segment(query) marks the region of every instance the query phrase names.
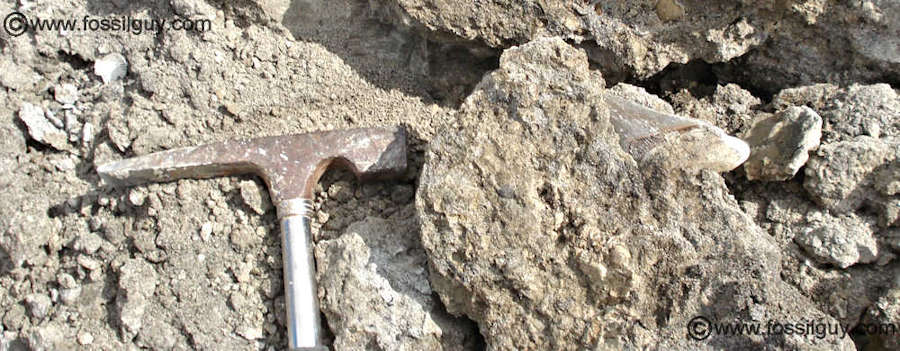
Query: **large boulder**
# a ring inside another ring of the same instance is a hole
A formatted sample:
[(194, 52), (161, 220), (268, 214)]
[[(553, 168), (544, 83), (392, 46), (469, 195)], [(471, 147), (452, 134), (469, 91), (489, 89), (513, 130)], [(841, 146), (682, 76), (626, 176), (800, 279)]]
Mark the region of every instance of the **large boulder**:
[[(721, 176), (703, 167), (692, 169), (681, 147), (686, 136), (655, 138), (643, 158), (624, 151), (610, 117), (613, 113), (605, 97), (602, 77), (588, 69), (587, 55), (558, 39), (543, 39), (507, 50), (501, 58), (499, 69), (486, 76), (460, 109), (458, 124), (435, 138), (426, 156), (416, 203), (421, 219), (423, 243), (429, 258), (432, 285), (452, 314), (465, 314), (477, 322), (490, 349), (626, 349), (630, 348), (707, 349), (755, 348), (764, 343), (778, 343), (787, 348), (853, 349), (852, 340), (831, 336), (820, 339), (788, 335), (745, 335), (738, 337), (706, 333), (703, 316), (713, 323), (817, 320), (835, 322), (780, 279), (780, 253), (771, 237), (758, 228), (730, 195)], [(711, 141), (698, 138), (692, 146)]]

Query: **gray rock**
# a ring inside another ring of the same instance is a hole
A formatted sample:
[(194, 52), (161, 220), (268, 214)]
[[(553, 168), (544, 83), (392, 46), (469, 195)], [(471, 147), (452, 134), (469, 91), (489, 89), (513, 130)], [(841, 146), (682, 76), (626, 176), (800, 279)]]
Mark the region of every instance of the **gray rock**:
[(878, 258), (878, 245), (870, 225), (864, 222), (854, 215), (847, 215), (840, 217), (835, 217), (822, 213), (810, 216), (812, 222), (806, 231), (799, 234), (794, 240), (799, 245), (808, 253), (821, 263), (834, 265), (841, 268), (845, 268), (858, 263), (872, 263)]
[(158, 279), (156, 272), (152, 265), (141, 259), (131, 259), (119, 268), (118, 292), (116, 301), (122, 333), (127, 340), (133, 339), (141, 329), (147, 305), (155, 290)]
[(433, 295), (427, 278), (425, 253), (419, 244), (416, 224), (411, 205), (389, 220), (370, 218), (350, 225), (344, 234), (336, 239), (319, 242), (316, 249), (318, 281), (323, 310), (335, 335), (334, 349), (413, 350), (468, 350), (473, 348), (475, 331), (467, 325), (447, 315)]
[(177, 341), (174, 335), (177, 331), (169, 324), (156, 318), (147, 318), (147, 323), (142, 326), (137, 342), (140, 345), (153, 350), (171, 350), (175, 345)]
[(818, 147), (821, 139), (822, 120), (816, 112), (806, 107), (791, 107), (772, 116), (756, 121), (748, 134), (743, 138), (751, 146), (751, 154), (744, 167), (748, 179), (753, 180), (782, 181), (792, 178), (808, 160), (810, 151)]
[(95, 337), (91, 334), (86, 332), (81, 332), (77, 337), (78, 343), (83, 346), (89, 345), (93, 343)]
[(11, 214), (6, 223), (10, 229), (0, 234), (0, 247), (9, 257), (13, 267), (20, 267), (25, 261), (34, 264), (39, 263), (45, 260), (47, 255), (44, 247), (48, 244), (53, 234), (59, 230), (59, 223), (50, 218), (45, 214), (28, 208), (28, 211), (17, 211)]
[(92, 232), (81, 235), (75, 240), (73, 248), (82, 252), (89, 255), (96, 253), (100, 248), (103, 244), (104, 240), (97, 234)]
[(54, 97), (56, 101), (62, 104), (67, 105), (72, 105), (77, 101), (80, 96), (80, 94), (76, 86), (67, 82), (66, 84), (57, 85), (54, 89)]
[[(758, 228), (741, 210), (718, 174), (706, 169), (682, 170), (668, 166), (684, 162), (678, 144), (661, 144), (640, 164), (620, 147), (598, 73), (589, 69), (586, 55), (557, 39), (546, 39), (507, 50), (500, 59), (500, 68), (486, 76), (460, 109), (457, 126), (435, 138), (427, 151), (416, 200), (422, 228), (422, 240), (431, 264), (430, 284), (452, 314), (465, 314), (478, 323), (489, 349), (734, 349), (758, 347), (766, 339), (754, 336), (738, 338), (713, 335), (699, 343), (685, 336), (685, 325), (696, 315), (714, 316), (721, 321), (831, 319), (780, 279), (780, 253), (771, 237)], [(823, 339), (784, 338), (784, 348), (854, 349), (852, 340), (829, 336)]]
[[(675, 63), (701, 60), (709, 63), (739, 61), (733, 72), (723, 68), (719, 74), (728, 74), (760, 87), (789, 86), (820, 81), (843, 81), (878, 80), (887, 72), (900, 73), (900, 59), (893, 34), (900, 28), (900, 6), (891, 1), (834, 3), (819, 1), (784, 1), (779, 3), (677, 0), (647, 1), (589, 1), (537, 0), (531, 1), (497, 0), (488, 3), (441, 0), (389, 0), (369, 3), (374, 6), (373, 11), (386, 21), (443, 42), (465, 42), (472, 46), (480, 44), (503, 49), (543, 37), (558, 36), (587, 48), (590, 59), (604, 70), (618, 76), (646, 78)], [(800, 43), (797, 38), (808, 38)], [(872, 5), (869, 9), (860, 3)]]
[(866, 135), (877, 138), (882, 137), (900, 137), (900, 98), (892, 87), (886, 84), (864, 85), (855, 84), (846, 88), (842, 88), (828, 84), (814, 85), (783, 90), (775, 96), (772, 103), (776, 108), (781, 109), (791, 106), (807, 105), (817, 111), (822, 117), (824, 121), (823, 132), (823, 145), (839, 141), (848, 141), (860, 136)]
[(61, 302), (67, 305), (71, 305), (75, 303), (80, 296), (82, 289), (74, 277), (67, 273), (62, 273), (58, 275), (57, 281), (60, 286), (59, 294), (59, 298)]
[(26, 343), (32, 351), (56, 350), (69, 349), (74, 349), (74, 343), (65, 336), (63, 329), (64, 327), (55, 323), (48, 323), (39, 326), (31, 330), (27, 335)]
[(39, 320), (43, 319), (47, 314), (52, 304), (51, 300), (47, 295), (43, 294), (31, 294), (25, 297), (25, 302), (31, 315), (31, 316)]
[(867, 203), (879, 204), (884, 221), (888, 221), (891, 204), (900, 198), (896, 195), (885, 195), (876, 190), (877, 184), (884, 184), (882, 177), (889, 177), (894, 171), (880, 171), (892, 168), (892, 164), (900, 160), (900, 140), (892, 139), (877, 139), (866, 136), (859, 136), (852, 140), (823, 145), (807, 163), (804, 187), (818, 204), (837, 213), (845, 213), (856, 210)]
[(392, 289), (389, 282), (378, 274), (374, 265), (369, 264), (369, 250), (364, 241), (358, 234), (350, 233), (334, 240), (319, 242), (316, 251), (318, 265), (319, 289), (324, 292), (323, 309), (335, 334), (334, 348), (339, 349), (362, 349), (372, 345), (382, 350), (431, 350), (440, 349), (441, 330), (425, 311), (422, 305), (409, 297)]
[(239, 187), (241, 196), (245, 205), (251, 208), (257, 214), (261, 215), (272, 208), (272, 205), (266, 188), (253, 181), (241, 181)]
[(673, 102), (679, 114), (703, 120), (723, 129), (727, 133), (733, 135), (744, 135), (750, 128), (753, 120), (757, 113), (755, 109), (761, 104), (761, 100), (748, 91), (735, 84), (717, 86), (714, 95), (698, 99), (693, 97), (689, 90), (681, 90), (672, 97)]
[(18, 113), (19, 119), (26, 125), (29, 134), (31, 138), (38, 142), (52, 147), (58, 150), (63, 150), (67, 149), (67, 136), (64, 132), (51, 124), (47, 119), (42, 108), (28, 103), (23, 103)]

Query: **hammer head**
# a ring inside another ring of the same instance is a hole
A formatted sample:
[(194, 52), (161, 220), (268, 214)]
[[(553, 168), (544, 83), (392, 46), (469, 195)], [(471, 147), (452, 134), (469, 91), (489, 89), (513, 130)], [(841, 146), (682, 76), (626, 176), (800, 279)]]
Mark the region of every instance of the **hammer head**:
[(266, 137), (240, 141), (228, 141), (155, 153), (101, 165), (96, 169), (103, 180), (113, 185), (131, 185), (150, 182), (163, 182), (183, 178), (205, 178), (241, 174), (256, 174), (265, 180), (268, 185), (272, 200), (278, 206), (285, 201), (301, 198), (310, 199), (315, 185), (322, 174), (331, 164), (336, 163), (347, 167), (361, 180), (392, 177), (402, 172), (406, 169), (406, 133), (401, 127), (388, 128), (369, 128)]

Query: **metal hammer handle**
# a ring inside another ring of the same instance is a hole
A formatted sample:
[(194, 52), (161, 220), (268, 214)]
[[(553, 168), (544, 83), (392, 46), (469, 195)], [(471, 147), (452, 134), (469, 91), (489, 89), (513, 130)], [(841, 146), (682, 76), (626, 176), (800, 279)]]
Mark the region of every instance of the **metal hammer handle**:
[(321, 325), (315, 273), (315, 265), (312, 248), (312, 239), (309, 216), (312, 211), (312, 204), (310, 200), (300, 198), (285, 201), (277, 208), (281, 226), (284, 273), (285, 301), (289, 349), (293, 351), (310, 350), (328, 350), (321, 343)]

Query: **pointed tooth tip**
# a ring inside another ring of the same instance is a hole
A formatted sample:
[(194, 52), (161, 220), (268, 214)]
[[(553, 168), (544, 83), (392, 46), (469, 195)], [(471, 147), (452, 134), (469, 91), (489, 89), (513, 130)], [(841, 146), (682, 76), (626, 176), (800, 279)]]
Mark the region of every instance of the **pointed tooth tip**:
[(723, 136), (723, 140), (726, 145), (733, 150), (738, 157), (736, 161), (733, 165), (732, 170), (738, 167), (748, 160), (750, 153), (750, 149), (749, 145), (741, 139), (725, 134)]

